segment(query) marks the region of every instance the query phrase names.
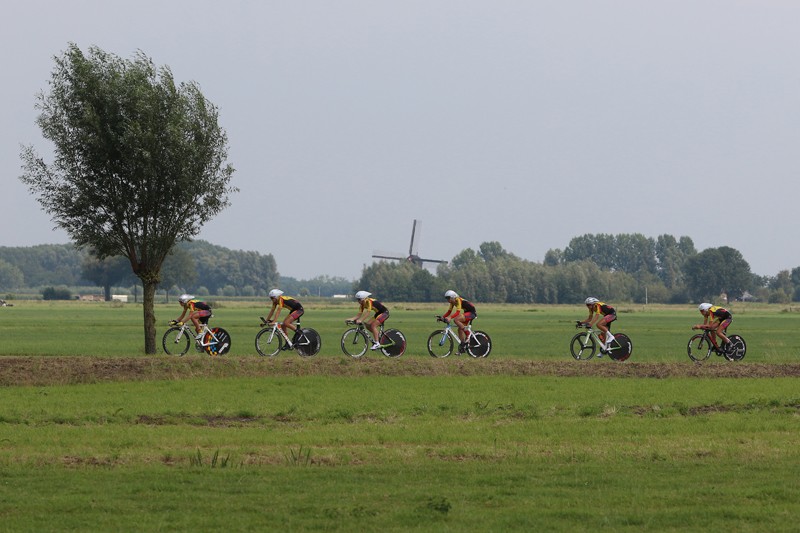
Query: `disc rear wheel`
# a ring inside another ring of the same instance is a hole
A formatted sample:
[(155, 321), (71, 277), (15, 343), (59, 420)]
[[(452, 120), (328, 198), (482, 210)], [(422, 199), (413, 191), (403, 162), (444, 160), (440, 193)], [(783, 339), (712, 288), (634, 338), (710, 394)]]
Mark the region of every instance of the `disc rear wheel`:
[(230, 350), (231, 344), (231, 338), (228, 332), (222, 328), (212, 328), (211, 333), (204, 336), (204, 344), (208, 344), (205, 348), (208, 354), (213, 356), (220, 355), (225, 355)]
[(294, 345), (295, 348), (298, 354), (303, 357), (311, 357), (316, 355), (321, 349), (321, 337), (314, 329), (308, 328), (303, 328)]
[(390, 329), (385, 331), (381, 337), (380, 343), (382, 346), (381, 350), (385, 356), (393, 358), (402, 356), (406, 348), (406, 340), (404, 335), (398, 330), (394, 329)]
[(628, 359), (632, 352), (632, 343), (630, 339), (627, 335), (620, 333), (614, 334), (614, 339), (611, 343), (611, 347), (609, 349), (609, 357), (616, 361), (624, 361)]
[(732, 346), (729, 350), (725, 355), (728, 360), (733, 361), (741, 361), (745, 357), (746, 351), (746, 344), (744, 340), (741, 336), (737, 335), (729, 335), (728, 337), (731, 342)]
[(490, 337), (484, 331), (475, 331), (470, 337), (467, 342), (467, 352), (474, 358), (485, 358), (490, 354), (492, 345)]

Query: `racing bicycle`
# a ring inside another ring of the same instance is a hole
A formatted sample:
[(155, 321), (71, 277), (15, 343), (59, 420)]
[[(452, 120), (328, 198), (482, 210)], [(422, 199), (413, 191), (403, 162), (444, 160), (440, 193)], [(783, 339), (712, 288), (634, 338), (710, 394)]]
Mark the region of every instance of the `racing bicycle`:
[(259, 324), (262, 328), (255, 337), (255, 346), (259, 355), (272, 357), (277, 355), (282, 350), (289, 350), (294, 349), (301, 357), (313, 357), (321, 350), (321, 338), (316, 330), (309, 328), (302, 328), (299, 319), (295, 323), (297, 330), (291, 340), (280, 323), (272, 321), (268, 322), (264, 317), (259, 317), (263, 323)]
[(707, 360), (710, 356), (712, 352), (719, 356), (723, 356), (727, 361), (740, 361), (745, 357), (746, 351), (746, 344), (743, 338), (739, 335), (728, 335), (725, 329), (725, 334), (731, 342), (727, 347), (717, 347), (711, 340), (712, 330), (708, 328), (702, 328), (703, 332), (692, 336), (689, 341), (687, 347), (687, 352), (689, 357), (692, 361), (699, 362)]
[(207, 352), (210, 356), (225, 355), (231, 348), (231, 338), (228, 332), (221, 328), (209, 328), (207, 321), (211, 316), (200, 319), (203, 328), (200, 333), (195, 333), (190, 321), (184, 322), (170, 321), (170, 328), (163, 334), (162, 345), (166, 354), (171, 355), (183, 356), (187, 353), (193, 343), (198, 352)]
[(491, 351), (492, 345), (490, 337), (483, 331), (473, 331), (471, 321), (466, 327), (467, 339), (462, 347), (461, 341), (457, 334), (453, 329), (453, 325), (451, 321), (445, 321), (441, 315), (436, 315), (437, 320), (446, 324), (444, 329), (439, 329), (430, 334), (427, 343), (427, 348), (430, 355), (436, 358), (445, 358), (452, 354), (454, 346), (457, 346), (457, 354), (467, 353), (474, 358), (483, 358), (488, 357)]
[[(599, 338), (598, 333), (592, 326), (581, 321), (576, 321), (576, 328), (585, 328), (587, 331), (576, 334), (572, 339), (570, 343), (570, 348), (572, 356), (577, 360), (588, 360), (594, 357), (599, 347), (603, 346), (603, 341)], [(614, 339), (607, 350), (600, 349), (600, 357), (604, 354), (608, 354), (611, 359), (618, 361), (624, 361), (628, 359), (632, 352), (632, 343), (629, 337), (622, 333), (613, 333)]]
[[(347, 320), (345, 324), (354, 326), (344, 331), (341, 340), (341, 347), (344, 353), (354, 358), (359, 358), (363, 356), (371, 345), (371, 336), (364, 323)], [(396, 329), (389, 329), (384, 331), (383, 324), (379, 325), (380, 351), (387, 357), (394, 358), (402, 356), (406, 349), (407, 344), (406, 339), (403, 333)]]

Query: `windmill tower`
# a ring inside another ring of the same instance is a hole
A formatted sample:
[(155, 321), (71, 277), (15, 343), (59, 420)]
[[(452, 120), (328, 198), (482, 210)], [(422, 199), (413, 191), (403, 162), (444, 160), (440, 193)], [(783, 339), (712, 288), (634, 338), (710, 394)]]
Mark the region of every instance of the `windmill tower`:
[(421, 229), (421, 222), (415, 219), (413, 223), (408, 255), (404, 255), (399, 253), (377, 252), (373, 252), (372, 257), (380, 259), (403, 261), (407, 261), (413, 263), (418, 266), (423, 267), (425, 263), (449, 263), (445, 260), (431, 259), (422, 258), (418, 253), (418, 243), (420, 239)]

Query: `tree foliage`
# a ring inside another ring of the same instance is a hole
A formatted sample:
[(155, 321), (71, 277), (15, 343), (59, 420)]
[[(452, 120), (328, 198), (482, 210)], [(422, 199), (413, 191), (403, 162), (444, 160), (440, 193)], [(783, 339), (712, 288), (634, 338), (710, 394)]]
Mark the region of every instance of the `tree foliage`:
[(48, 93), (39, 94), (37, 123), (44, 138), (54, 143), (55, 158), (48, 164), (30, 145), (22, 150), (24, 174), (20, 176), (58, 227), (63, 228), (78, 247), (91, 247), (99, 258), (122, 256), (128, 259), (133, 273), (141, 279), (144, 290), (145, 353), (155, 353), (155, 318), (153, 312), (153, 298), (163, 262), (176, 243), (196, 236), (203, 224), (228, 206), (233, 168), (227, 162), (227, 136), (218, 123), (218, 112), (193, 82), (176, 85), (169, 67), (158, 67), (140, 51), (129, 61), (92, 46), (86, 55), (73, 43), (61, 56), (56, 56)]
[(749, 265), (738, 250), (724, 246), (717, 248), (709, 248), (687, 259), (685, 267), (685, 271), (689, 292), (694, 300), (712, 300), (724, 292), (729, 299), (740, 298), (746, 290), (751, 289), (752, 277)]
[(111, 301), (111, 289), (112, 285), (120, 285), (122, 281), (132, 277), (131, 272), (130, 265), (124, 257), (120, 256), (108, 257), (101, 259), (91, 252), (85, 256), (82, 268), (82, 277), (88, 280), (103, 288), (105, 301)]

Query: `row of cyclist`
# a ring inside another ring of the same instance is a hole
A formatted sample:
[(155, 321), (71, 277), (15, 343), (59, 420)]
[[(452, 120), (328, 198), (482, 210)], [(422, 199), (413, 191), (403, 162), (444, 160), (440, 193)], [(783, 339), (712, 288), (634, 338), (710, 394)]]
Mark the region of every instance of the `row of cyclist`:
[[(300, 327), (300, 319), (305, 311), (300, 301), (284, 294), (279, 288), (268, 292), (272, 305), (266, 318), (262, 317), (261, 330), (256, 334), (255, 344), (257, 352), (264, 356), (273, 356), (284, 350), (294, 350), (302, 356), (312, 356), (318, 353), (321, 347), (321, 339), (315, 329)], [(346, 320), (346, 324), (352, 326), (343, 333), (341, 341), (342, 351), (355, 358), (363, 356), (369, 350), (378, 351), (389, 357), (399, 357), (406, 351), (406, 338), (398, 329), (385, 329), (384, 325), (389, 316), (389, 308), (366, 291), (359, 291), (354, 295), (359, 304), (359, 309), (356, 315)], [(435, 357), (446, 357), (452, 354), (466, 354), (478, 358), (487, 357), (491, 350), (491, 339), (485, 332), (472, 330), (472, 322), (477, 316), (475, 305), (449, 289), (444, 295), (450, 306), (443, 315), (436, 318), (445, 324), (443, 328), (435, 331), (428, 338), (428, 352)], [(188, 294), (182, 294), (178, 299), (183, 311), (177, 319), (170, 321), (171, 328), (165, 333), (162, 342), (165, 352), (169, 354), (183, 355), (188, 352), (193, 340), (197, 351), (217, 355), (224, 355), (231, 348), (230, 336), (223, 328), (208, 328), (208, 320), (212, 315), (211, 306)], [(189, 334), (188, 323), (194, 324), (195, 335)], [(281, 321), (280, 316), (283, 309), (288, 311), (287, 316)]]
[[(321, 348), (321, 338), (315, 330), (301, 327), (299, 322), (305, 311), (300, 301), (283, 293), (279, 288), (268, 292), (272, 305), (266, 318), (262, 317), (261, 329), (255, 339), (256, 350), (260, 355), (273, 356), (284, 350), (295, 350), (302, 356), (315, 356)], [(354, 295), (360, 306), (356, 315), (344, 321), (352, 327), (342, 334), (341, 349), (351, 357), (362, 357), (369, 349), (380, 352), (389, 357), (398, 357), (405, 352), (406, 344), (405, 336), (399, 330), (383, 328), (390, 312), (387, 306), (373, 297), (371, 293), (361, 290)], [(444, 295), (449, 305), (447, 311), (437, 319), (445, 324), (444, 328), (435, 331), (429, 336), (427, 346), (430, 355), (436, 357), (467, 353), (473, 357), (488, 357), (492, 346), (490, 337), (484, 331), (473, 331), (471, 325), (477, 314), (475, 305), (452, 290), (447, 290)], [(163, 341), (164, 352), (182, 355), (188, 351), (193, 340), (197, 350), (223, 356), (230, 348), (230, 336), (223, 328), (209, 328), (207, 323), (212, 313), (210, 306), (187, 293), (178, 297), (182, 310), (180, 317), (170, 322), (172, 328), (165, 333)], [(633, 347), (630, 338), (624, 333), (611, 333), (611, 325), (617, 318), (616, 308), (593, 297), (584, 300), (589, 313), (586, 319), (576, 322), (576, 327), (586, 328), (586, 332), (575, 335), (569, 345), (574, 359), (584, 360), (609, 354), (612, 359), (623, 361), (630, 357)], [(707, 303), (701, 303), (698, 308), (704, 319), (703, 323), (694, 325), (691, 329), (703, 329), (704, 333), (693, 336), (689, 341), (688, 356), (696, 361), (707, 359), (712, 352), (731, 360), (739, 360), (744, 357), (745, 345), (740, 336), (727, 336), (726, 331), (733, 318), (729, 310)], [(189, 321), (194, 325), (195, 334), (193, 339), (188, 330)], [(281, 322), (280, 315), (285, 308), (289, 313)], [(451, 329), (455, 323), (456, 333)]]

